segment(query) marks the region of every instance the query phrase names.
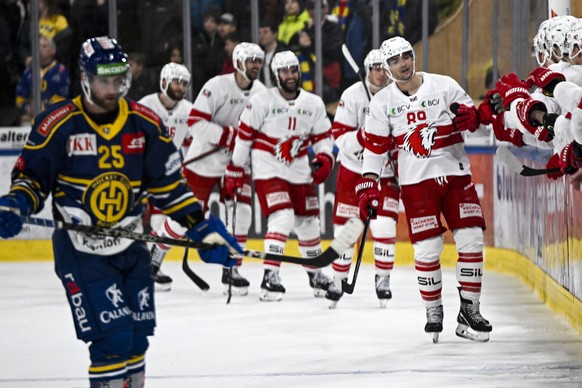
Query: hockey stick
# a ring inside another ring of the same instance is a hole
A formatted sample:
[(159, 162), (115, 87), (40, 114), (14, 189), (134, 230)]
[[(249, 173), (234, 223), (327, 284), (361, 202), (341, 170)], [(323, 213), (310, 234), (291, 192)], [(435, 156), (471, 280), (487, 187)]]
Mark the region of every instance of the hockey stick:
[[(353, 218), (348, 221), (340, 234), (331, 242), (330, 247), (319, 255), (312, 258), (306, 258), (274, 254), (266, 252), (251, 250), (247, 250), (243, 252), (242, 256), (252, 258), (277, 261), (303, 265), (308, 265), (319, 268), (327, 266), (345, 250), (355, 243), (363, 228), (363, 222), (357, 218)], [(71, 230), (88, 234), (101, 235), (118, 238), (125, 238), (139, 241), (150, 242), (196, 249), (211, 249), (215, 246), (210, 244), (150, 235), (133, 232), (120, 228), (109, 228), (76, 224), (34, 217), (21, 216), (22, 221), (27, 224), (49, 227), (57, 229)], [(18, 214), (16, 209), (8, 207), (0, 206), (0, 211), (10, 211)]]
[(182, 269), (183, 271), (193, 283), (194, 283), (203, 291), (208, 291), (210, 287), (208, 284), (191, 269), (188, 263), (188, 255), (189, 249), (185, 247), (182, 262)]
[(540, 169), (529, 167), (525, 165), (511, 152), (507, 146), (502, 144), (498, 147), (496, 151), (496, 155), (512, 170), (518, 174), (524, 176), (534, 176), (543, 175), (551, 173), (557, 173), (561, 171), (561, 169), (557, 167), (556, 168)]
[(352, 282), (348, 283), (346, 279), (342, 279), (342, 291), (348, 294), (352, 294), (354, 290), (362, 258), (367, 235), (371, 218), (375, 216), (376, 210), (369, 208), (368, 211), (368, 215), (366, 221), (364, 225), (364, 229), (360, 240), (357, 259), (352, 278)]
[(222, 147), (217, 146), (201, 154), (191, 158), (181, 163), (181, 166), (184, 167), (187, 165), (202, 159), (208, 156), (217, 152), (222, 149), (224, 148)]

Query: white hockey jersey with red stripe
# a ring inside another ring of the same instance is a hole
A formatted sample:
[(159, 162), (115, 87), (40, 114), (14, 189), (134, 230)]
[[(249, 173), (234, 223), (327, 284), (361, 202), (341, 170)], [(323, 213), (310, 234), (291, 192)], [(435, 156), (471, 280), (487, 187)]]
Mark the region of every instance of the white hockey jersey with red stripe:
[(188, 130), (189, 125), (188, 121), (191, 115), (193, 105), (190, 101), (183, 99), (179, 101), (173, 109), (168, 111), (163, 105), (159, 98), (158, 92), (144, 96), (138, 102), (154, 111), (162, 120), (174, 142), (176, 148), (180, 149), (184, 140), (189, 133)]
[[(212, 77), (203, 87), (194, 103), (192, 122), (190, 130), (193, 139), (185, 159), (190, 159), (208, 151), (217, 146), (226, 126), (238, 126), (240, 115), (250, 97), (266, 89), (260, 81), (255, 80), (249, 90), (242, 90), (235, 81), (235, 73)], [(209, 177), (219, 177), (224, 175), (226, 166), (230, 161), (232, 155), (228, 149), (223, 149), (192, 163), (186, 165), (186, 168), (202, 176)]]
[(470, 106), (474, 105), (472, 100), (454, 79), (447, 76), (418, 72), (423, 79), (423, 83), (414, 95), (408, 96), (398, 89), (397, 83), (392, 83), (380, 91), (372, 98), (365, 124), (366, 147), (364, 151), (363, 172), (379, 174), (385, 164), (386, 154), (390, 141), (389, 137), (393, 136), (399, 149), (398, 164), (400, 184), (413, 184), (431, 178), (449, 175), (470, 175), (470, 165), (464, 149), (464, 141), (461, 132), (455, 129), (452, 123), (453, 114), (449, 108), (453, 102)]
[(310, 167), (307, 152), (310, 144), (315, 154), (325, 153), (333, 157), (333, 141), (331, 135), (331, 123), (327, 116), (325, 106), (321, 98), (316, 95), (301, 89), (297, 98), (293, 100), (287, 100), (281, 96), (278, 88), (271, 88), (252, 97), (241, 115), (239, 129), (239, 134), (237, 138), (232, 161), (235, 166), (248, 166), (250, 153), (253, 180), (262, 179), (279, 178), (294, 184), (304, 184), (312, 182)]
[[(362, 170), (362, 163), (364, 146), (362, 133), (357, 134), (364, 126), (366, 115), (369, 105), (368, 95), (367, 95), (364, 84), (360, 81), (352, 85), (343, 92), (337, 107), (332, 128), (332, 133), (335, 139), (335, 143), (339, 150), (337, 161), (341, 162), (342, 166), (355, 173), (361, 174)], [(381, 177), (390, 177), (394, 176), (392, 169), (388, 162), (382, 171)]]

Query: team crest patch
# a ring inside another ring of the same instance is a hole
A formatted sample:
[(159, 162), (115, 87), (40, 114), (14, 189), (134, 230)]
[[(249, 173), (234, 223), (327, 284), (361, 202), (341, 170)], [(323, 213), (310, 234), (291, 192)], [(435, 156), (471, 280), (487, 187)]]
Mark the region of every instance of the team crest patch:
[(211, 91), (207, 89), (203, 89), (202, 92), (202, 94), (206, 97), (210, 97), (211, 95)]
[(130, 180), (123, 174), (116, 172), (107, 172), (96, 177), (88, 184), (82, 198), (85, 209), (97, 219), (97, 225), (107, 227), (111, 227), (122, 219), (126, 214), (130, 206), (132, 206), (134, 201), (134, 195), (132, 189)]
[(431, 123), (426, 122), (416, 126), (410, 127), (404, 138), (403, 148), (414, 155), (419, 158), (427, 158), (431, 155), (432, 149), (435, 143), (435, 136), (438, 130), (435, 126), (434, 128)]
[(281, 162), (287, 166), (291, 165), (299, 154), (300, 150), (304, 143), (303, 139), (297, 136), (293, 136), (291, 137), (279, 140), (275, 146), (275, 156), (279, 162)]

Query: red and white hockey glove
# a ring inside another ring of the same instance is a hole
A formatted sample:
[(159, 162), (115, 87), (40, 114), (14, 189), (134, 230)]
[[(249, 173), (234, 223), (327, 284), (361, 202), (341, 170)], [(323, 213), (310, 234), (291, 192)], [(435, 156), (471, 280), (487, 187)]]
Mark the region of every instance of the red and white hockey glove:
[[(560, 154), (556, 153), (551, 156), (546, 165), (546, 169), (561, 168), (560, 163)], [(563, 172), (559, 171), (560, 172), (549, 173), (547, 174), (548, 178), (555, 180), (556, 180), (563, 176), (564, 174)]]
[(529, 88), (536, 86), (542, 89), (545, 95), (553, 96), (553, 92), (556, 85), (561, 82), (566, 80), (565, 79), (564, 75), (558, 72), (555, 72), (545, 67), (538, 67), (531, 72), (528, 77), (525, 81)]
[(561, 172), (564, 174), (572, 174), (576, 172), (582, 165), (582, 146), (574, 141), (564, 147), (560, 153), (560, 160), (559, 160)]
[(360, 215), (362, 219), (366, 220), (369, 214), (371, 219), (375, 219), (378, 207), (379, 207), (379, 201), (380, 195), (378, 182), (374, 179), (368, 178), (360, 178), (355, 188), (355, 192), (359, 201)]
[(331, 172), (333, 168), (334, 162), (333, 158), (329, 155), (324, 153), (318, 153), (311, 163), (316, 169), (311, 173), (312, 177), (315, 184), (321, 184), (327, 179)]
[(517, 116), (520, 122), (526, 129), (529, 132), (541, 141), (548, 142), (554, 138), (554, 133), (552, 127), (545, 127), (543, 124), (531, 119), (531, 114), (535, 109), (547, 113), (547, 108), (541, 101), (528, 98), (517, 102), (515, 107)]
[(452, 103), (450, 109), (455, 115), (453, 119), (453, 123), (456, 129), (460, 131), (464, 131), (467, 130), (471, 132), (476, 131), (479, 127), (479, 118), (477, 109), (473, 106), (469, 106), (462, 104)]
[(243, 186), (245, 179), (245, 175), (244, 168), (242, 167), (235, 166), (231, 163), (229, 163), (226, 168), (224, 179), (225, 188), (228, 196), (234, 197), (235, 193), (238, 193)]
[(494, 89), (492, 89), (487, 92), (484, 99), (480, 104), (478, 108), (478, 116), (481, 124), (487, 125), (491, 124), (495, 115), (500, 113), (494, 111), (494, 108), (491, 103), (492, 96), (498, 92)]
[(219, 147), (226, 148), (230, 150), (232, 152), (234, 148), (236, 136), (237, 136), (238, 130), (236, 127), (230, 126), (223, 126), (223, 132), (218, 144)]
[(503, 105), (506, 110), (508, 110), (511, 103), (515, 100), (519, 98), (529, 98), (530, 96), (527, 84), (523, 83), (515, 73), (511, 73), (502, 76), (499, 81), (497, 81), (495, 87), (500, 94), (503, 101)]
[(514, 128), (506, 128), (503, 123), (503, 118), (504, 114), (502, 113), (493, 119), (492, 124), (493, 129), (496, 140), (509, 142), (518, 147), (524, 147), (523, 134), (518, 130)]

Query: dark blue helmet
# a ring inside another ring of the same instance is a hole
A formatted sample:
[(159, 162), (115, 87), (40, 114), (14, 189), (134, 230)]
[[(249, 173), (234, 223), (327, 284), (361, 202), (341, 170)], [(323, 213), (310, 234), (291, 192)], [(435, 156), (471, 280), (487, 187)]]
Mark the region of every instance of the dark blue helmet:
[(79, 56), (79, 66), (82, 73), (81, 83), (84, 94), (91, 102), (91, 96), (90, 85), (91, 77), (98, 76), (124, 76), (124, 81), (120, 91), (121, 96), (125, 95), (129, 89), (131, 81), (131, 73), (129, 70), (128, 57), (116, 40), (107, 36), (101, 36), (88, 39), (82, 44)]

